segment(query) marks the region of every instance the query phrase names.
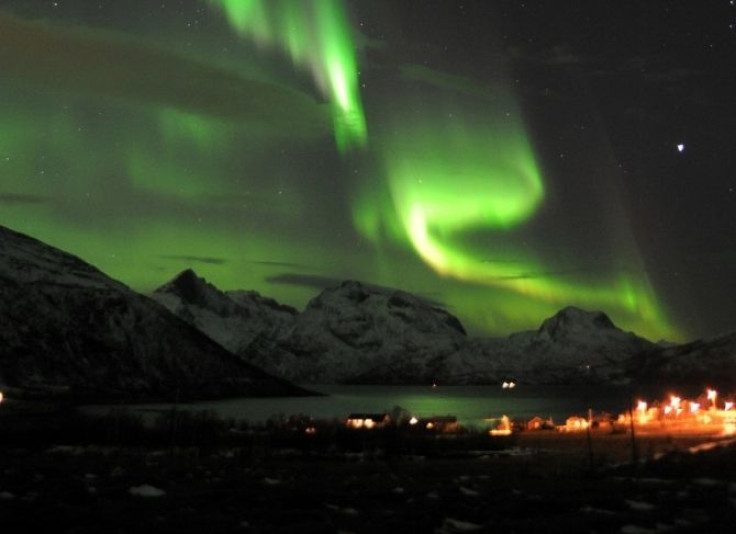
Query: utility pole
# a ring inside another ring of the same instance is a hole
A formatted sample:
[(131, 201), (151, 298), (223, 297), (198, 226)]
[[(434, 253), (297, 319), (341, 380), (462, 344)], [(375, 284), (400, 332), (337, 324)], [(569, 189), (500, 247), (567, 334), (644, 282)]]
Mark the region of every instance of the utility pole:
[(638, 453), (636, 441), (635, 432), (633, 404), (633, 396), (630, 400), (629, 412), (630, 422), (631, 446), (631, 452), (632, 462), (635, 468), (638, 463)]

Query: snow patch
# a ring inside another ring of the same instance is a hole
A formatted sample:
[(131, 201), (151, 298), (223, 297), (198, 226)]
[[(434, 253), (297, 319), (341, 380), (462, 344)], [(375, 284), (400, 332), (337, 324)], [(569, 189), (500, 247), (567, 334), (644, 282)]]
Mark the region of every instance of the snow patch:
[(460, 485), (459, 490), (463, 495), (470, 497), (479, 497), (480, 495), (481, 494), (477, 491)]
[(157, 498), (166, 495), (165, 491), (161, 489), (148, 484), (142, 484), (142, 485), (129, 488), (128, 493), (133, 496), (147, 498)]
[(474, 523), (446, 517), (441, 527), (435, 531), (438, 534), (447, 534), (461, 532), (473, 532), (482, 529), (482, 525)]
[(644, 512), (652, 511), (656, 508), (653, 504), (641, 501), (629, 500), (628, 499), (624, 501), (632, 510)]

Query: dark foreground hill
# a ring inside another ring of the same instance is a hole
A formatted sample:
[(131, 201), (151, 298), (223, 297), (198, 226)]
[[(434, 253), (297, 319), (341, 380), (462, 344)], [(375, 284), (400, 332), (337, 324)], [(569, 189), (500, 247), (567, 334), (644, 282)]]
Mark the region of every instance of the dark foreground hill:
[[(697, 446), (706, 438), (683, 435), (637, 436), (641, 462), (631, 463), (632, 438), (629, 433), (528, 431), (500, 438), (481, 433), (454, 434), (451, 440), (394, 428), (354, 431), (341, 424), (317, 424), (314, 433), (297, 432), (285, 426), (253, 427), (232, 433), (227, 425), (195, 415), (182, 420), (181, 413), (162, 414), (162, 426), (146, 431), (119, 413), (96, 423), (79, 424), (83, 431), (50, 438), (46, 424), (41, 430), (41, 440), (28, 447), (0, 443), (0, 512), (4, 533), (48, 532), (185, 534), (247, 532), (276, 534), (354, 532), (359, 533), (567, 533), (732, 532), (736, 514), (733, 503), (736, 480), (736, 446), (727, 440)], [(130, 446), (110, 445), (109, 438), (118, 434)], [(188, 432), (171, 432), (172, 419)], [(153, 444), (144, 445), (152, 432), (157, 437)]]
[(180, 399), (259, 395), (291, 395), (305, 393), (298, 388), (247, 364), (149, 298), (140, 295), (78, 258), (22, 234), (0, 226), (0, 386), (28, 395), (35, 394), (64, 393), (76, 398), (99, 399), (122, 398), (145, 398)]

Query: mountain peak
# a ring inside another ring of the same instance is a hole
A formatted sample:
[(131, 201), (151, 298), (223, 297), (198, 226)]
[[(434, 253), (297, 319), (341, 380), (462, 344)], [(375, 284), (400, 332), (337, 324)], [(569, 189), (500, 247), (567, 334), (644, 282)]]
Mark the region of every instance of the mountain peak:
[(180, 273), (169, 282), (155, 290), (156, 293), (173, 293), (180, 297), (184, 302), (195, 303), (207, 300), (207, 296), (216, 293), (221, 293), (218, 289), (202, 277), (198, 276), (194, 269), (188, 268)]
[(263, 297), (255, 291), (245, 290), (233, 290), (223, 291), (196, 274), (192, 269), (187, 269), (153, 292), (152, 297), (176, 315), (203, 332), (229, 350), (237, 354), (247, 353), (249, 344), (263, 332), (277, 329), (289, 322), (298, 314), (297, 310), (289, 306), (282, 305), (273, 299)]
[(338, 285), (324, 290), (309, 302), (305, 311), (311, 313), (321, 313), (329, 308), (334, 316), (359, 314), (372, 317), (372, 321), (396, 320), (421, 330), (432, 330), (449, 328), (455, 334), (466, 336), (466, 332), (459, 320), (437, 305), (423, 298), (401, 290), (369, 284), (353, 280), (346, 280)]
[(552, 338), (557, 338), (564, 335), (568, 335), (573, 332), (589, 331), (618, 330), (618, 329), (607, 315), (600, 311), (588, 311), (572, 306), (568, 306), (559, 311), (555, 315), (544, 320), (538, 331), (540, 333), (546, 333)]

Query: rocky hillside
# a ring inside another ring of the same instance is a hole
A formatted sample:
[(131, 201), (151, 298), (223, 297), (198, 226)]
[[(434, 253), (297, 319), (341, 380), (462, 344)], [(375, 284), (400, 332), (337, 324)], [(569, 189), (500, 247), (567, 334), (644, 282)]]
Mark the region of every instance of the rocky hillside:
[(244, 362), (152, 300), (134, 292), (78, 258), (14, 231), (0, 226), (0, 385), (27, 394), (64, 392), (80, 398), (107, 399), (120, 397), (182, 399), (230, 396), (299, 394), (303, 391)]
[(694, 342), (672, 347), (656, 348), (643, 354), (629, 365), (628, 374), (641, 383), (659, 384), (671, 386), (682, 385), (694, 385), (716, 387), (730, 389), (736, 387), (736, 332), (707, 341), (699, 340)]
[(263, 297), (254, 291), (222, 291), (199, 276), (192, 270), (188, 269), (154, 292), (152, 298), (232, 352), (243, 354), (247, 354), (249, 346), (259, 334), (264, 333), (272, 337), (273, 332), (292, 322), (298, 313), (295, 309), (278, 303), (272, 299)]

